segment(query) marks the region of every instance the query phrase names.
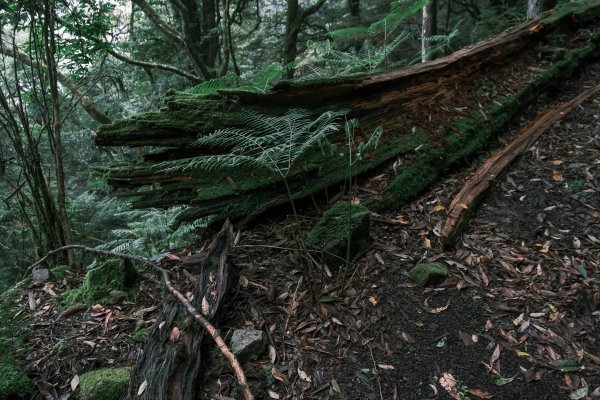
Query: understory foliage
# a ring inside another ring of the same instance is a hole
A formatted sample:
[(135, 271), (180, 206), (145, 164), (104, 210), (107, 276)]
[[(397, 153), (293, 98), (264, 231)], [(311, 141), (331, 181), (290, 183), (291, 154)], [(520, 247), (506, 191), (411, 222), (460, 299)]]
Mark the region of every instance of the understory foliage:
[(300, 109), (292, 109), (282, 116), (272, 116), (264, 115), (252, 110), (246, 110), (242, 111), (244, 127), (222, 129), (196, 140), (196, 146), (226, 149), (226, 153), (215, 155), (203, 156), (161, 163), (157, 167), (167, 172), (193, 170), (210, 170), (230, 169), (242, 167), (249, 169), (255, 167), (262, 168), (275, 172), (285, 178), (300, 157), (306, 154), (309, 149), (318, 146), (324, 147), (329, 146), (328, 135), (339, 131), (338, 122), (346, 111), (327, 111), (314, 119), (308, 111)]
[(180, 206), (167, 209), (133, 210), (125, 210), (113, 215), (126, 222), (122, 228), (111, 230), (110, 235), (113, 239), (97, 247), (117, 252), (126, 253), (152, 259), (159, 257), (162, 253), (170, 249), (182, 247), (191, 244), (195, 239), (197, 230), (206, 225), (206, 221), (198, 220), (192, 223), (184, 223), (177, 226), (177, 217), (185, 208)]

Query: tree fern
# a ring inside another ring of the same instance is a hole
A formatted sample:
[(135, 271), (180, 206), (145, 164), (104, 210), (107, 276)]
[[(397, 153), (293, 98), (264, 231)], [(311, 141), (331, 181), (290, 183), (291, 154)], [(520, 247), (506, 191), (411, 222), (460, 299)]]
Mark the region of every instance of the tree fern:
[(244, 128), (224, 128), (195, 141), (196, 146), (210, 147), (225, 150), (224, 154), (197, 157), (160, 163), (157, 167), (166, 171), (205, 170), (218, 170), (245, 167), (257, 167), (266, 169), (277, 173), (283, 177), (287, 177), (296, 160), (313, 147), (327, 144), (329, 135), (339, 130), (338, 121), (341, 116), (346, 115), (346, 111), (327, 111), (314, 120), (307, 111), (300, 109), (292, 109), (282, 116), (269, 116), (250, 110), (243, 111)]
[(111, 230), (112, 240), (98, 247), (105, 249), (148, 257), (155, 257), (171, 248), (189, 245), (190, 239), (194, 238), (194, 231), (200, 227), (205, 225), (205, 221), (199, 220), (192, 223), (183, 224), (175, 228), (177, 218), (185, 207), (174, 207), (166, 210), (153, 209), (147, 210), (128, 210), (114, 215), (126, 221), (126, 227)]

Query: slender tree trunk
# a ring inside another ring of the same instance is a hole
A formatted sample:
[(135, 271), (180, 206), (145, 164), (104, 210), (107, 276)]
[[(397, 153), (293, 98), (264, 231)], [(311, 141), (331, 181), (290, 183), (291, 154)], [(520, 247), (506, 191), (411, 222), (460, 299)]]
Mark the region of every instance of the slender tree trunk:
[[(297, 55), (297, 43), (299, 30), (300, 16), (299, 0), (287, 0), (286, 27), (283, 49), (283, 64), (285, 67), (294, 63)], [(294, 78), (294, 69), (291, 65), (285, 76), (288, 80)]]
[[(44, 39), (48, 69), (48, 73), (50, 89), (51, 122), (49, 125), (49, 136), (54, 157), (55, 177), (57, 192), (56, 200), (58, 215), (57, 227), (60, 232), (60, 238), (63, 246), (71, 243), (71, 229), (66, 207), (66, 193), (64, 164), (63, 157), (61, 113), (60, 112), (60, 99), (58, 89), (55, 34), (54, 4), (50, 4), (52, 0), (46, 0), (44, 6), (45, 22), (46, 28), (44, 34)], [(67, 252), (69, 264), (73, 264), (72, 252)]]
[(437, 34), (437, 0), (431, 0), (428, 5), (423, 8), (422, 13), (422, 62), (430, 61), (432, 59), (432, 55), (430, 50), (431, 46), (430, 37)]
[(283, 66), (290, 66), (289, 70), (286, 72), (285, 77), (291, 80), (294, 76), (294, 72), (293, 64), (295, 61), (298, 51), (298, 36), (302, 26), (308, 17), (318, 11), (327, 0), (319, 0), (305, 9), (301, 9), (298, 0), (287, 0), (286, 23), (286, 28), (283, 46)]

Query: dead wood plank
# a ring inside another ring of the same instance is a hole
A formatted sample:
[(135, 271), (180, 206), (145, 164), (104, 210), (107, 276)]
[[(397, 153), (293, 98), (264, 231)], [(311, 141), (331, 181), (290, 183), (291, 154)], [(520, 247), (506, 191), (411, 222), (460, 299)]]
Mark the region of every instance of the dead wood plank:
[(540, 114), (534, 121), (526, 126), (511, 143), (498, 153), (487, 160), (464, 185), (452, 202), (442, 232), (442, 241), (447, 245), (455, 242), (475, 204), (484, 192), (490, 187), (492, 182), (508, 167), (515, 158), (522, 154), (534, 144), (540, 136), (569, 113), (572, 109), (600, 91), (600, 85), (596, 85), (580, 94), (574, 98)]

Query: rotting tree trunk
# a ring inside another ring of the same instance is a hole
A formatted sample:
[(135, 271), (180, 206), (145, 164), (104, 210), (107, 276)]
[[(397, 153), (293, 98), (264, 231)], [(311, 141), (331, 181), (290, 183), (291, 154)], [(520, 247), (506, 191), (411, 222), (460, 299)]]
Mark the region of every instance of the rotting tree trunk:
[[(157, 400), (191, 400), (196, 399), (199, 372), (205, 355), (202, 351), (202, 344), (206, 331), (200, 327), (188, 313), (183, 305), (178, 300), (171, 300), (158, 316), (146, 341), (141, 359), (137, 363), (131, 376), (126, 399)], [(191, 303), (198, 310), (202, 312), (209, 321), (213, 319), (219, 310), (220, 305), (230, 286), (230, 266), (227, 260), (227, 255), (233, 238), (231, 224), (227, 221), (213, 241), (212, 245), (205, 258), (196, 265), (192, 263), (183, 266), (187, 269), (200, 268), (196, 274), (197, 280), (192, 291), (193, 299)], [(142, 385), (146, 387), (140, 395)]]
[[(164, 149), (146, 154), (144, 162), (133, 165), (115, 165), (106, 169), (109, 184), (126, 190), (138, 207), (165, 207), (177, 204), (191, 205), (181, 218), (192, 219), (208, 216), (238, 219), (251, 217), (288, 202), (284, 182), (273, 173), (261, 170), (237, 170), (221, 172), (190, 169), (183, 172), (166, 172), (155, 166), (158, 161), (191, 158), (224, 152), (228, 149), (198, 148), (191, 145), (198, 135), (205, 135), (222, 128), (242, 127), (242, 110), (251, 109), (270, 115), (281, 115), (289, 108), (305, 108), (316, 116), (327, 110), (349, 109), (348, 118), (359, 118), (361, 130), (356, 133), (355, 142), (363, 141), (378, 125), (384, 128), (381, 144), (352, 169), (353, 174), (363, 174), (399, 157), (404, 162), (380, 196), (378, 204), (393, 206), (408, 201), (443, 174), (445, 169), (476, 151), (541, 94), (599, 54), (598, 23), (600, 4), (581, 1), (562, 6), (549, 14), (486, 41), (433, 61), (382, 74), (308, 83), (282, 82), (266, 93), (224, 89), (209, 95), (198, 95), (191, 92), (178, 93), (167, 96), (164, 110), (142, 114), (100, 128), (95, 141), (100, 145), (158, 146)], [(294, 198), (299, 199), (342, 184), (346, 178), (346, 160), (314, 153), (288, 174), (287, 182)], [(553, 41), (563, 41), (565, 49), (562, 58), (550, 60), (536, 60), (544, 39), (555, 34)], [(536, 73), (523, 74), (527, 69)]]

